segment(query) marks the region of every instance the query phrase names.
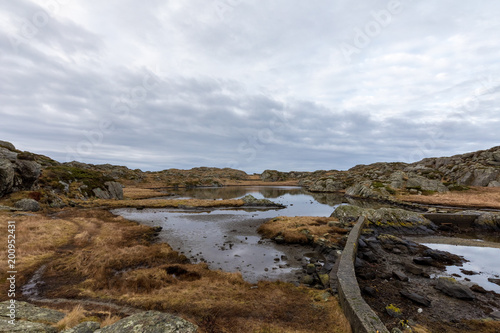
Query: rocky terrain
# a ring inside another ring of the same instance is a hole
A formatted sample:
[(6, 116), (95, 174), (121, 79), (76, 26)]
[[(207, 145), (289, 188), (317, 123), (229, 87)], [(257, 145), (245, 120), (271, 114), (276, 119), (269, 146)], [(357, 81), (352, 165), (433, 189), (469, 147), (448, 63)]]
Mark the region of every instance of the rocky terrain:
[(327, 192), (346, 191), (347, 195), (369, 198), (389, 198), (397, 193), (430, 194), (437, 192), (459, 191), (465, 189), (469, 186), (492, 187), (500, 187), (500, 146), (486, 150), (448, 157), (428, 158), (411, 164), (401, 163), (376, 163), (368, 165), (358, 165), (346, 171), (331, 170), (327, 171), (316, 171), (311, 173), (299, 172), (291, 172), (287, 173), (267, 170), (261, 175), (261, 179), (272, 180), (284, 180), (295, 179), (309, 190), (313, 192)]
[[(406, 332), (405, 328), (421, 325), (433, 332), (464, 332), (471, 331), (492, 332), (499, 326), (491, 321), (491, 328), (481, 327), (483, 321), (500, 320), (500, 296), (492, 291), (487, 291), (475, 283), (467, 285), (450, 277), (443, 276), (446, 265), (460, 265), (466, 261), (461, 257), (444, 251), (434, 250), (413, 241), (407, 238), (417, 239), (423, 235), (441, 235), (452, 236), (464, 231), (437, 224), (426, 218), (427, 214), (395, 208), (372, 209), (348, 205), (344, 205), (337, 208), (331, 215), (346, 223), (363, 215), (368, 221), (358, 242), (358, 249), (355, 265), (357, 279), (365, 300), (381, 319), (388, 328), (397, 327), (402, 331)], [(500, 232), (499, 214), (487, 212), (467, 211), (456, 213), (460, 215), (472, 215), (476, 218), (469, 229), (477, 235), (484, 233), (496, 233)], [(478, 273), (461, 270), (464, 275)]]
[[(60, 163), (45, 156), (17, 150), (13, 144), (5, 141), (0, 141), (0, 197), (17, 192), (29, 191), (23, 196), (14, 196), (14, 199), (30, 199), (55, 208), (73, 204), (70, 199), (85, 199), (93, 197), (105, 199), (123, 199), (123, 186), (151, 188), (179, 187), (188, 188), (207, 186), (221, 186), (255, 181), (254, 177), (241, 170), (200, 167), (188, 170), (170, 169), (154, 172), (129, 169), (124, 166), (86, 164), (78, 162)], [(260, 176), (260, 181), (268, 183), (281, 182), (290, 182), (303, 186), (310, 191), (316, 193), (344, 191), (347, 196), (392, 201), (397, 194), (427, 194), (466, 190), (469, 186), (490, 187), (500, 187), (500, 146), (486, 150), (448, 157), (428, 158), (411, 164), (401, 163), (376, 163), (368, 165), (358, 165), (346, 171), (332, 170), (328, 171), (320, 170), (312, 172), (282, 172), (275, 170), (265, 170)], [(22, 205), (34, 206), (33, 202), (26, 202)]]

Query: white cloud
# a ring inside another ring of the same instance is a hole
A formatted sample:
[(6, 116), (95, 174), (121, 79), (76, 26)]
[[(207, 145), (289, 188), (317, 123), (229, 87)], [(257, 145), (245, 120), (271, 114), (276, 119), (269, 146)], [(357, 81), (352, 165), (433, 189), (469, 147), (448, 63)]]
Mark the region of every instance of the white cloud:
[[(485, 149), (498, 144), (496, 133), (499, 122), (500, 50), (498, 14), (500, 4), (489, 1), (467, 3), (399, 0), (402, 11), (382, 19), (394, 1), (381, 0), (364, 3), (318, 0), (314, 4), (281, 0), (256, 3), (247, 0), (179, 1), (94, 1), (77, 2), (62, 0), (40, 1), (20, 0), (6, 3), (0, 11), (0, 132), (3, 140), (10, 140), (22, 149), (46, 153), (62, 162), (73, 156), (87, 162), (121, 164), (155, 170), (173, 167), (186, 168), (203, 165), (239, 167), (251, 172), (271, 167), (283, 170), (345, 169), (359, 163), (404, 160), (459, 153), (474, 149)], [(350, 63), (343, 55), (340, 46), (346, 43), (355, 46), (359, 30), (370, 39), (352, 55)]]

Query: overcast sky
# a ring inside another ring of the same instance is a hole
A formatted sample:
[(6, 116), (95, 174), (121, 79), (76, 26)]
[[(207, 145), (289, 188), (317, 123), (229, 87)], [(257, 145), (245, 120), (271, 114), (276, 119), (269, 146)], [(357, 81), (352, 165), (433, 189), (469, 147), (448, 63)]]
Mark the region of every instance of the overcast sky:
[(454, 155), (499, 145), (500, 111), (500, 1), (404, 0), (365, 1), (331, 0), (147, 0), (85, 0), (2, 1), (0, 11), (0, 139), (14, 143), (18, 149), (44, 154), (62, 162), (74, 160), (97, 164), (108, 163), (149, 170), (203, 166), (232, 167), (259, 173), (265, 169), (294, 170), (346, 169), (355, 165), (384, 161), (414, 162), (425, 157)]

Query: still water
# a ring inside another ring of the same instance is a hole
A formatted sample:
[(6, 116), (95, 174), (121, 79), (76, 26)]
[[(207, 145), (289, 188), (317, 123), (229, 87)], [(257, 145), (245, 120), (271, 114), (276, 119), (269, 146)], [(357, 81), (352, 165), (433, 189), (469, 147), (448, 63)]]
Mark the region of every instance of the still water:
[(279, 216), (330, 216), (334, 208), (346, 201), (341, 194), (312, 194), (299, 187), (259, 186), (255, 187), (230, 187), (169, 191), (172, 199), (185, 198), (214, 199), (214, 200), (240, 198), (249, 194), (259, 199), (265, 198), (287, 206), (283, 209), (214, 209), (198, 210), (160, 209), (117, 209), (112, 212), (124, 217), (147, 225), (164, 227), (159, 237), (194, 262), (206, 261), (211, 269), (220, 269), (231, 272), (240, 271), (245, 280), (254, 283), (260, 280), (277, 280), (296, 281), (304, 264), (322, 259), (320, 255), (313, 253), (311, 248), (301, 246), (279, 245), (269, 240), (262, 239), (257, 232), (258, 226), (269, 219)]
[[(500, 294), (500, 286), (487, 280), (490, 278), (495, 279), (500, 279), (500, 263), (499, 265), (500, 252), (499, 248), (482, 247), (441, 244), (424, 243), (422, 244), (433, 249), (445, 251), (464, 257), (468, 262), (464, 263), (463, 266), (447, 266), (446, 271), (447, 275), (457, 274), (461, 276), (458, 280), (464, 281), (465, 278), (469, 279), (471, 283), (477, 284), (481, 286), (485, 289), (494, 291)], [(465, 275), (462, 270), (472, 271), (478, 273), (474, 275)]]

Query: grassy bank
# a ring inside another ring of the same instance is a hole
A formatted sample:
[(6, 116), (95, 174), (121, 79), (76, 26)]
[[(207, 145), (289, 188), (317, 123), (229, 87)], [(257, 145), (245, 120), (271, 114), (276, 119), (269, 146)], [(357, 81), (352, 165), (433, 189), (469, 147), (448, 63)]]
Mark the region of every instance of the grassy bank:
[[(146, 309), (154, 309), (174, 313), (194, 322), (205, 332), (350, 332), (349, 326), (335, 298), (324, 291), (314, 290), (279, 282), (262, 282), (252, 285), (244, 281), (240, 274), (209, 270), (206, 264), (189, 264), (186, 258), (175, 251), (167, 244), (154, 242), (154, 232), (152, 228), (129, 221), (101, 209), (73, 209), (64, 210), (50, 216), (43, 214), (16, 216), (6, 212), (0, 212), (0, 223), (2, 230), (7, 230), (7, 221), (16, 221), (18, 286), (24, 284), (37, 268), (46, 263), (47, 268), (43, 276), (42, 296), (48, 298), (87, 299), (99, 299)], [(6, 299), (6, 277), (4, 273), (0, 277), (1, 300)], [(7, 271), (6, 261), (0, 261), (0, 272)], [(0, 255), (6, 257), (5, 247), (2, 247)]]

